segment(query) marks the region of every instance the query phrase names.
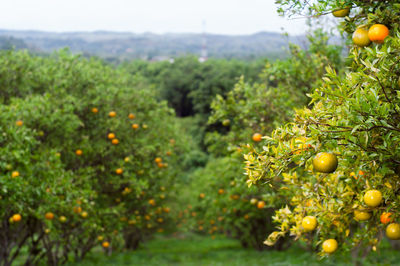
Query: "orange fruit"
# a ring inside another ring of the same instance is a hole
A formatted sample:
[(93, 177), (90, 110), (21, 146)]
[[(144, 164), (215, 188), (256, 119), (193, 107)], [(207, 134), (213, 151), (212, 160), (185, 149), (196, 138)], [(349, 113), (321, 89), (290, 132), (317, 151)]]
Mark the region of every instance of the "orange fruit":
[(93, 112), (91, 113), (98, 113), (98, 108), (94, 107), (93, 107), (91, 111)]
[(136, 116), (134, 114), (130, 113), (128, 116), (129, 119), (135, 119)]
[(335, 171), (338, 165), (338, 161), (336, 155), (332, 153), (322, 152), (316, 155), (313, 160), (313, 166), (315, 171), (323, 173), (331, 173)]
[(386, 224), (387, 224), (393, 220), (389, 217), (393, 214), (389, 212), (383, 212), (380, 217), (380, 219), (381, 223)]
[(220, 194), (220, 195), (224, 193), (224, 188), (223, 190), (222, 188), (218, 190), (218, 194)]
[(22, 126), (23, 125), (23, 121), (21, 120), (17, 120), (16, 123), (17, 126)]
[(15, 222), (17, 222), (21, 221), (22, 217), (20, 214), (14, 214), (12, 217), (12, 221)]
[(317, 226), (317, 220), (315, 216), (305, 216), (302, 221), (302, 225), (304, 229), (306, 232), (310, 232), (314, 230)]
[(11, 175), (13, 179), (14, 178), (19, 176), (19, 172), (17, 171), (13, 171)]
[(166, 154), (167, 156), (171, 156), (172, 154), (172, 152), (171, 151), (167, 151)]
[(164, 209), (163, 207), (163, 211), (166, 213), (169, 213), (170, 212), (170, 208), (169, 207), (165, 207)]
[(202, 200), (205, 196), (205, 194), (204, 193), (200, 193), (199, 196)]
[(75, 150), (77, 151), (75, 152), (77, 156), (83, 155), (81, 154), (83, 153), (82, 150), (78, 149), (79, 150)]
[(121, 168), (119, 168), (115, 170), (116, 174), (120, 175), (121, 174), (123, 173), (123, 169)]
[(334, 239), (328, 239), (323, 242), (322, 247), (323, 251), (330, 254), (331, 253), (335, 252), (337, 250), (338, 246), (338, 244), (336, 240)]
[(258, 133), (255, 133), (254, 135), (253, 133), (252, 140), (256, 142), (260, 142), (262, 139), (262, 135)]
[(74, 213), (78, 214), (81, 213), (82, 209), (80, 206), (75, 206), (73, 209)]
[(103, 243), (102, 241), (102, 247), (104, 248), (108, 248), (110, 244), (109, 243), (108, 241), (104, 241)]
[(156, 203), (154, 199), (150, 199), (149, 202), (150, 205), (155, 206)]
[(61, 223), (65, 223), (67, 220), (67, 219), (65, 216), (61, 216), (60, 215), (59, 220)]
[(45, 214), (45, 218), (48, 220), (53, 220), (54, 218), (54, 214), (52, 212), (48, 212)]
[(156, 157), (154, 161), (157, 163), (161, 163), (162, 162), (162, 158), (158, 157)]
[(368, 36), (368, 31), (364, 28), (359, 28), (353, 33), (352, 38), (354, 44), (360, 47), (368, 46), (371, 42)]
[(87, 218), (88, 217), (88, 213), (85, 211), (81, 213), (81, 217), (83, 218)]
[(365, 193), (363, 198), (366, 205), (370, 206), (371, 207), (376, 207), (380, 205), (382, 201), (382, 193), (378, 190), (370, 190)]
[(228, 119), (226, 119), (222, 121), (222, 125), (225, 126), (229, 126), (230, 124), (230, 120)]
[(348, 8), (339, 9), (335, 10), (332, 12), (333, 16), (338, 17), (345, 17), (349, 15), (350, 11), (350, 7), (346, 7)]
[(370, 40), (371, 41), (377, 43), (383, 43), (385, 38), (389, 35), (389, 30), (385, 25), (381, 24), (376, 24), (372, 26), (371, 27), (368, 32), (368, 36)]
[(136, 130), (137, 129), (139, 128), (139, 125), (137, 124), (132, 124), (132, 128)]
[(115, 145), (119, 144), (119, 140), (115, 138), (114, 139), (113, 138), (111, 142), (113, 142), (111, 143)]
[(386, 229), (386, 234), (389, 239), (395, 240), (399, 240), (400, 238), (400, 224), (396, 223), (392, 223), (388, 225)]
[(110, 133), (107, 135), (108, 139), (114, 139), (116, 137), (114, 133)]
[(110, 113), (109, 111), (109, 117), (115, 117), (116, 116), (116, 112), (115, 111), (111, 111)]
[(258, 201), (257, 206), (258, 209), (261, 209), (265, 207), (265, 202), (263, 201)]
[(354, 218), (358, 221), (364, 221), (370, 219), (371, 215), (371, 213), (367, 211), (361, 210), (355, 210), (354, 213)]

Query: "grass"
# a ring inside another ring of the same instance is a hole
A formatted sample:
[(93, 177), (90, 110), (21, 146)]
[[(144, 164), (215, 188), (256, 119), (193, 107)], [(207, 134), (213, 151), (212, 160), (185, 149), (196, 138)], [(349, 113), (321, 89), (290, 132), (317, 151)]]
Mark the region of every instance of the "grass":
[[(314, 254), (304, 251), (300, 246), (296, 245), (285, 251), (267, 251), (261, 252), (250, 249), (243, 249), (237, 241), (223, 237), (218, 237), (214, 240), (209, 237), (190, 235), (183, 238), (158, 237), (144, 244), (137, 251), (129, 251), (107, 256), (100, 251), (94, 252), (90, 255), (82, 262), (69, 265), (89, 266), (87, 265), (144, 265), (148, 266), (155, 265), (159, 266), (164, 265), (214, 265), (212, 266), (227, 265), (231, 266), (240, 265), (244, 265), (248, 266), (255, 265), (322, 265), (327, 266), (332, 265), (346, 265), (353, 264), (349, 255), (339, 255), (333, 256), (327, 259), (321, 260)], [(388, 243), (384, 243), (378, 252), (371, 253), (364, 259), (358, 262), (362, 265), (396, 265), (400, 258), (400, 252), (390, 249)]]

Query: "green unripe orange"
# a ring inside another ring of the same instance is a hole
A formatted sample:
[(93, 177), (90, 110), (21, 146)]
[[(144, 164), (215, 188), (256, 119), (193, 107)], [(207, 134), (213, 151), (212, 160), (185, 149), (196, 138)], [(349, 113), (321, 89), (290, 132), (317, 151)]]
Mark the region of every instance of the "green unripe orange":
[(338, 165), (338, 161), (336, 155), (332, 153), (322, 152), (316, 155), (313, 160), (313, 166), (315, 171), (323, 173), (332, 173), (336, 170)]

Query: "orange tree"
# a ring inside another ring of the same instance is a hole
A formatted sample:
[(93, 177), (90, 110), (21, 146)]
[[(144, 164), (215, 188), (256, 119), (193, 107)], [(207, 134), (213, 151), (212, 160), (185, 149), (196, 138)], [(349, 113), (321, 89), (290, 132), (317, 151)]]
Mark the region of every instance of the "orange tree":
[[(33, 135), (32, 145), (40, 156), (55, 156), (61, 177), (46, 176), (51, 184), (47, 187), (46, 183), (28, 183), (32, 192), (37, 191), (41, 198), (33, 198), (27, 193), (20, 201), (28, 200), (31, 204), (22, 203), (20, 209), (16, 208), (15, 214), (38, 217), (38, 226), (31, 226), (27, 236), (41, 237), (32, 244), (28, 259), (39, 259), (45, 255), (49, 264), (59, 264), (67, 261), (70, 255), (74, 255), (75, 259), (82, 259), (95, 245), (101, 245), (105, 251), (110, 252), (121, 247), (134, 248), (150, 234), (167, 229), (169, 218), (168, 196), (173, 188), (172, 184), (180, 169), (180, 155), (190, 148), (190, 139), (182, 135), (171, 110), (164, 103), (155, 101), (154, 92), (143, 83), (140, 77), (134, 77), (123, 71), (117, 71), (97, 60), (87, 60), (61, 52), (49, 58), (33, 57), (23, 52), (5, 52), (0, 57), (2, 64), (0, 81), (3, 87), (3, 108), (13, 115), (14, 125), (18, 130), (13, 136), (25, 129)], [(18, 155), (23, 146), (17, 146), (10, 152), (29, 167), (34, 167), (36, 162), (26, 154)], [(5, 243), (6, 250), (12, 250), (15, 243), (25, 248), (23, 230), (14, 242)], [(17, 174), (9, 171), (14, 168), (11, 156), (10, 162), (4, 161), (4, 173), (12, 176)], [(3, 225), (11, 223), (10, 214), (5, 212)], [(13, 255), (9, 252), (2, 257), (5, 264)], [(30, 220), (16, 217), (20, 225), (25, 221), (30, 224)], [(24, 181), (17, 184), (17, 189), (28, 185)], [(5, 179), (4, 186), (17, 179)], [(9, 202), (3, 201), (5, 207), (14, 206)], [(25, 208), (31, 211), (25, 214), (20, 214)], [(6, 127), (11, 124), (5, 120), (2, 126)], [(46, 190), (47, 194), (40, 194), (40, 189)], [(9, 197), (5, 188), (3, 197)], [(57, 182), (57, 178), (62, 179), (63, 183)]]
[[(281, 4), (281, 11), (298, 14), (307, 9), (307, 14), (320, 15), (349, 8), (350, 12), (344, 12), (345, 19), (341, 22), (341, 29), (352, 33), (360, 29), (366, 31), (348, 35), (349, 40), (353, 37), (354, 44), (350, 54), (351, 62), (345, 75), (339, 75), (333, 70), (329, 68), (322, 85), (311, 93), (311, 107), (297, 110), (293, 121), (273, 131), (271, 135), (263, 140), (263, 151), (253, 149), (246, 157), (248, 182), (252, 184), (260, 182), (265, 183), (290, 199), (287, 205), (277, 211), (273, 217), (278, 230), (272, 233), (265, 242), (268, 246), (274, 244), (280, 237), (289, 235), (305, 240), (323, 255), (331, 254), (338, 248), (343, 251), (353, 250), (355, 255), (376, 248), (383, 235), (379, 232), (384, 231), (389, 239), (399, 239), (398, 201), (399, 179), (399, 120), (398, 108), (399, 72), (398, 66), (400, 43), (398, 36), (399, 5), (391, 1), (316, 1), (313, 4), (290, 0), (277, 2)], [(370, 41), (364, 40), (365, 34)]]
[[(211, 105), (213, 111), (209, 121), (210, 127), (223, 128), (219, 131), (210, 132), (206, 138), (209, 150), (212, 156), (205, 168), (197, 171), (191, 176), (191, 188), (185, 200), (191, 206), (181, 213), (183, 226), (187, 224), (197, 232), (206, 232), (212, 234), (222, 232), (240, 240), (243, 246), (251, 246), (259, 249), (263, 248), (261, 236), (273, 231), (269, 217), (277, 207), (284, 204), (284, 198), (271, 189), (263, 187), (247, 189), (245, 185), (246, 179), (242, 173), (244, 167), (242, 153), (252, 147), (261, 147), (262, 135), (267, 134), (278, 124), (288, 120), (292, 113), (292, 109), (305, 103), (306, 99), (305, 94), (314, 83), (319, 84), (324, 71), (324, 67), (328, 65), (336, 65), (340, 51), (336, 46), (327, 45), (327, 37), (319, 31), (310, 39), (311, 43), (309, 50), (302, 50), (296, 46), (291, 46), (292, 55), (289, 59), (268, 64), (262, 74), (263, 83), (255, 84), (248, 84), (242, 78), (230, 92), (224, 97), (218, 95)], [(282, 241), (278, 248), (284, 248), (286, 242)]]
[[(81, 234), (91, 229), (92, 224), (83, 224), (79, 221), (73, 221), (73, 211), (71, 205), (83, 197), (89, 199), (95, 195), (91, 191), (90, 185), (84, 182), (70, 182), (75, 179), (70, 171), (65, 170), (57, 149), (42, 146), (40, 139), (43, 133), (29, 126), (29, 118), (21, 115), (21, 108), (27, 108), (24, 112), (35, 109), (39, 104), (45, 109), (48, 104), (41, 96), (30, 99), (13, 99), (10, 105), (0, 105), (1, 113), (1, 151), (2, 156), (1, 165), (1, 207), (2, 212), (0, 261), (2, 265), (10, 265), (22, 253), (26, 252), (30, 255), (26, 258), (26, 263), (35, 264), (53, 248), (49, 244), (52, 235), (57, 233), (57, 237), (64, 237), (64, 234), (71, 234), (71, 231), (65, 231), (67, 224), (75, 223), (74, 230)], [(48, 256), (48, 264), (59, 264), (59, 260)], [(90, 204), (84, 203), (85, 209), (90, 212), (93, 208)], [(57, 114), (48, 113), (48, 119), (55, 119)], [(70, 115), (68, 120), (72, 123), (77, 121)], [(66, 246), (72, 243), (62, 241)]]

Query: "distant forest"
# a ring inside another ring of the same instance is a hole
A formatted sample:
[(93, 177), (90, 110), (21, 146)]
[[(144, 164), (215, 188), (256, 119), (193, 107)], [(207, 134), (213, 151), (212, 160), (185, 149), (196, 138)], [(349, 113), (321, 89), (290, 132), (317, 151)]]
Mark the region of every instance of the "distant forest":
[(262, 32), (250, 35), (243, 35), (233, 36), (229, 35), (201, 34), (154, 34), (150, 33), (138, 34), (122, 32), (108, 32), (104, 31), (90, 32), (79, 32), (59, 33), (36, 31), (20, 31), (0, 30), (0, 49), (28, 49), (40, 53), (49, 53), (67, 47), (74, 53), (81, 53), (86, 56), (97, 56), (112, 62), (136, 59), (155, 61), (165, 60), (172, 57), (177, 57), (189, 55), (196, 55), (200, 56), (204, 39), (206, 42), (206, 46), (209, 58), (217, 58), (251, 60), (262, 57), (266, 57), (271, 59), (284, 58), (286, 53), (289, 42), (305, 46), (307, 42), (305, 36), (301, 36), (289, 37), (278, 33)]

